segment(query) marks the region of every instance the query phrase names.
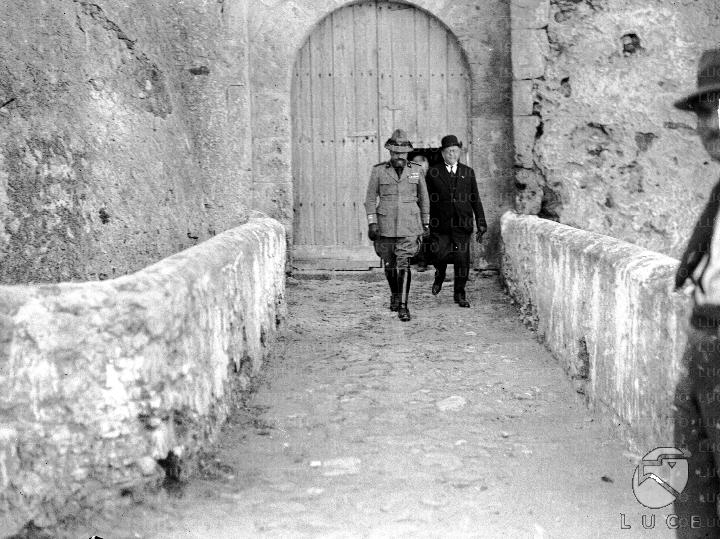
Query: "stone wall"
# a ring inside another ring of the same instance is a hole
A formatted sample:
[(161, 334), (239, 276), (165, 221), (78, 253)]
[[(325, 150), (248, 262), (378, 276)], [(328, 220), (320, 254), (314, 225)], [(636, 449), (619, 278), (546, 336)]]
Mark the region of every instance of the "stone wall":
[[(510, 42), (510, 16), (508, 3), (493, 0), (418, 0), (410, 3), (426, 11), (444, 24), (456, 36), (469, 64), (471, 79), (471, 103), (470, 122), (472, 134), (471, 161), (475, 169), (490, 226), (484, 245), (489, 250), (478, 255), (477, 266), (496, 264), (500, 214), (513, 204)], [(292, 71), (296, 55), (317, 23), (332, 11), (350, 3), (346, 0), (319, 2), (312, 0), (299, 0), (292, 2), (255, 2), (249, 13), (250, 81), (252, 93), (253, 165), (255, 173), (253, 206), (292, 227), (293, 183), (291, 169), (291, 93)]]
[(260, 368), (267, 344), (284, 317), (285, 236), (283, 227), (272, 219), (256, 219), (163, 260), (135, 274), (101, 282), (0, 287), (0, 531), (5, 537), (30, 522), (42, 528), (62, 517), (78, 513), (162, 479), (166, 473), (175, 474), (217, 433), (231, 406)]
[(189, 2), (126, 0), (40, 0), (32, 2), (2, 2), (0, 9), (0, 281), (7, 284), (112, 278), (131, 272), (247, 220), (251, 188), (251, 148), (246, 19), (247, 2), (231, 0)]
[(685, 339), (684, 330), (689, 313), (689, 300), (672, 290), (677, 260), (607, 236), (580, 230), (545, 219), (508, 212), (502, 217), (503, 275), (509, 293), (520, 306), (528, 322), (576, 382), (578, 391), (585, 393), (591, 404), (611, 418), (631, 442), (638, 444), (641, 454), (655, 446), (673, 445), (672, 401)]
[(670, 0), (511, 0), (513, 63), (513, 106), (516, 158), (517, 210), (554, 219), (563, 223), (619, 238), (673, 256), (678, 257), (720, 169), (709, 160), (694, 132), (695, 122), (693, 115), (673, 109), (672, 103), (695, 87), (697, 61), (702, 50), (716, 47), (720, 24), (720, 5), (714, 0), (680, 1)]

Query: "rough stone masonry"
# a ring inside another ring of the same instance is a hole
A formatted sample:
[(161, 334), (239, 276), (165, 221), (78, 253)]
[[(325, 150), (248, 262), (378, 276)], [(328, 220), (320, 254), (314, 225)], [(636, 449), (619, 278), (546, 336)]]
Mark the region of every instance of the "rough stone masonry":
[(518, 209), (640, 245), (677, 258), (708, 193), (720, 173), (719, 167), (709, 162), (694, 132), (695, 118), (672, 107), (673, 101), (694, 87), (697, 61), (703, 49), (716, 47), (720, 26), (720, 6), (713, 0), (682, 1), (667, 0), (511, 0), (512, 28), (515, 159)]
[(231, 408), (259, 370), (269, 342), (284, 319), (285, 237), (281, 224), (271, 219), (255, 219), (129, 276), (108, 281), (0, 288), (0, 533), (4, 536), (30, 524), (41, 528), (82, 510), (101, 507), (104, 502), (159, 482), (166, 476), (184, 476), (181, 467), (191, 465), (198, 451), (213, 440)]
[(40, 0), (32, 3), (2, 2), (0, 12), (0, 282), (8, 284), (108, 279), (127, 274), (246, 221), (251, 197), (251, 157), (247, 90), (247, 38), (230, 22), (243, 15), (247, 2), (192, 2), (192, 6), (166, 0), (150, 3), (139, 1)]

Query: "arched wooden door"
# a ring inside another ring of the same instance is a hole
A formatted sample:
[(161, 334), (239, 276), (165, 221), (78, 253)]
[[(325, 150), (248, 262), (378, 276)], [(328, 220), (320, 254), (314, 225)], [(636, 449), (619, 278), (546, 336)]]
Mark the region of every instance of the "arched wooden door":
[(452, 133), (469, 143), (469, 73), (456, 39), (439, 21), (424, 11), (406, 4), (377, 0), (347, 6), (330, 14), (318, 24), (299, 52), (293, 72), (292, 103), (293, 126), (292, 141), (292, 164), (294, 184), (294, 258), (300, 267), (304, 264), (331, 269), (357, 269), (380, 265), (366, 234), (366, 217), (363, 204), (371, 167), (389, 156), (383, 145), (395, 128), (406, 129), (415, 148), (438, 147), (441, 136)]

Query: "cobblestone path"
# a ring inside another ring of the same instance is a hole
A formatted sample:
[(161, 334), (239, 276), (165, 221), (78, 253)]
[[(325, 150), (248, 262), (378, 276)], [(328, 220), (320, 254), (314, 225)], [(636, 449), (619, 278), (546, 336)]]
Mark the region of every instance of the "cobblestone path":
[[(193, 481), (177, 496), (163, 491), (94, 524), (85, 536), (135, 537), (672, 537), (658, 511), (655, 530), (641, 530), (641, 507), (632, 496), (631, 481), (636, 462), (599, 418), (589, 413), (558, 364), (523, 325), (494, 278), (477, 278), (469, 284), (470, 310), (453, 305), (451, 283), (435, 298), (429, 292), (430, 282), (415, 280), (411, 304), (412, 322), (402, 323), (389, 310), (385, 283), (338, 280), (290, 280), (288, 286), (289, 316), (287, 331), (280, 343), (285, 358), (268, 366), (264, 382), (251, 401), (246, 413), (233, 419), (219, 445), (213, 472)], [(631, 529), (621, 530), (621, 512)]]

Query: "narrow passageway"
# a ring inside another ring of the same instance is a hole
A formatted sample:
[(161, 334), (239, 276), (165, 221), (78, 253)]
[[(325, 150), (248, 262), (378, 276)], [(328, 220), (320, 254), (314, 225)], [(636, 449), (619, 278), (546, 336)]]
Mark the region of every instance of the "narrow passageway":
[[(82, 529), (105, 537), (595, 537), (671, 536), (667, 529), (641, 530), (641, 506), (634, 500), (631, 485), (635, 464), (622, 443), (586, 408), (560, 367), (523, 324), (494, 278), (477, 277), (468, 287), (472, 309), (461, 309), (453, 304), (451, 282), (436, 298), (430, 295), (430, 282), (415, 280), (411, 305), (413, 321), (402, 324), (387, 308), (386, 283), (354, 280), (289, 280), (287, 292), (289, 311), (287, 332), (279, 344), (281, 357), (268, 365), (261, 385), (246, 410), (228, 425), (212, 466), (178, 493), (161, 492), (93, 524), (98, 529)], [(620, 530), (621, 512), (632, 529)]]

